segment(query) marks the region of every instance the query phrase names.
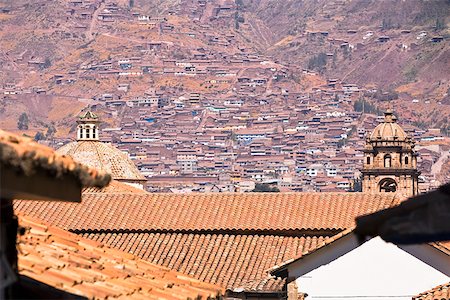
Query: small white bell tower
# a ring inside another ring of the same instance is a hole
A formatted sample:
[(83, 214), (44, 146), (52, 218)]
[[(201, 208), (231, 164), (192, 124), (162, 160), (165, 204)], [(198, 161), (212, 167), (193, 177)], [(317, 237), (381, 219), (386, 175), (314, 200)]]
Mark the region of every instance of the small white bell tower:
[(99, 133), (98, 128), (99, 120), (98, 116), (89, 110), (84, 112), (79, 116), (79, 120), (77, 120), (78, 125), (77, 128), (77, 141), (99, 141)]

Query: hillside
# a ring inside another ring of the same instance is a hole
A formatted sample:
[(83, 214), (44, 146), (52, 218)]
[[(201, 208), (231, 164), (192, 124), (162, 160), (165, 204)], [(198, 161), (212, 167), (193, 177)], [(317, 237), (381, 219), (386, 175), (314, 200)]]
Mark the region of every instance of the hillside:
[[(249, 1), (242, 1), (241, 11), (250, 25), (241, 32), (254, 43), (262, 53), (269, 55), (283, 62), (301, 68), (311, 69), (318, 72), (327, 79), (335, 79), (368, 87), (378, 88), (384, 91), (396, 91), (402, 101), (397, 101), (392, 105), (403, 105), (406, 111), (412, 110), (416, 115), (437, 126), (441, 125), (448, 114), (447, 109), (435, 119), (430, 117), (431, 112), (439, 107), (439, 102), (445, 101), (449, 84), (450, 55), (448, 42), (431, 42), (434, 37), (449, 38), (450, 6), (449, 1), (308, 1)], [(428, 102), (426, 107), (409, 104), (413, 98)]]
[[(232, 57), (256, 56), (283, 70), (286, 80), (277, 83), (276, 88), (294, 91), (308, 91), (332, 80), (345, 84), (355, 84), (374, 93), (361, 95), (378, 107), (397, 106), (402, 108), (399, 113), (424, 127), (448, 128), (449, 105), (448, 101), (450, 56), (448, 43), (450, 15), (450, 3), (444, 0), (427, 1), (421, 0), (404, 1), (346, 0), (325, 1), (225, 0), (203, 1), (186, 0), (80, 1), (65, 0), (53, 1), (0, 1), (1, 75), (2, 88), (17, 87), (23, 92), (34, 93), (32, 99), (39, 99), (44, 92), (46, 101), (39, 102), (44, 106), (64, 105), (69, 98), (74, 104), (69, 109), (55, 110), (50, 107), (40, 108), (39, 114), (27, 104), (23, 95), (13, 101), (29, 113), (36, 129), (55, 121), (58, 126), (66, 127), (60, 134), (69, 131), (63, 119), (75, 115), (82, 108), (104, 94), (115, 94), (119, 85), (126, 82), (131, 88), (122, 96), (128, 98), (141, 95), (150, 88), (166, 90), (180, 94), (194, 92), (213, 94), (229, 94), (236, 89), (236, 80), (220, 83), (208, 74), (204, 77), (164, 75), (106, 76), (107, 72), (118, 68), (110, 62), (141, 56), (140, 61), (155, 67), (153, 74), (165, 68), (171, 59), (185, 60), (194, 57), (211, 60), (229, 68)], [(8, 116), (9, 122), (3, 121), (0, 125), (12, 131), (20, 110), (9, 108), (9, 101), (2, 101), (2, 117)], [(259, 73), (254, 64), (232, 66), (238, 75)], [(148, 50), (152, 43), (161, 43), (163, 50)], [(58, 76), (63, 76), (67, 84), (56, 84)], [(304, 76), (305, 68), (312, 76)], [(209, 67), (196, 67), (202, 71)]]

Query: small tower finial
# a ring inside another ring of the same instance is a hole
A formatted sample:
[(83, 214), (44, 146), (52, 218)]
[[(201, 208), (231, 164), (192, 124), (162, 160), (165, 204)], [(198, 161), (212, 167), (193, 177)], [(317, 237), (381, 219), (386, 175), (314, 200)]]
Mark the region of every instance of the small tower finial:
[(394, 118), (396, 120), (395, 116), (393, 114), (393, 110), (389, 108), (385, 111), (384, 116), (385, 114), (384, 120), (384, 122), (389, 123), (390, 123), (394, 122)]
[(100, 122), (98, 116), (91, 111), (87, 110), (81, 113), (77, 122), (78, 126), (77, 127), (77, 141), (99, 141), (99, 136), (98, 125)]

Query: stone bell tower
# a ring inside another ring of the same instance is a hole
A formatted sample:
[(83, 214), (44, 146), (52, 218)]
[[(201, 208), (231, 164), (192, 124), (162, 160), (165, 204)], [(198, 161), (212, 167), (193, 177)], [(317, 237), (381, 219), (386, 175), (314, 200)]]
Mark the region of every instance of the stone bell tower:
[(362, 171), (363, 179), (362, 186), (363, 192), (374, 193), (380, 193), (393, 192), (408, 196), (412, 196), (418, 194), (418, 177), (420, 173), (417, 170), (417, 154), (414, 149), (415, 143), (396, 122), (396, 118), (391, 110), (387, 110), (385, 113), (384, 121), (377, 126), (366, 140), (366, 145), (364, 151), (364, 162)]
[(82, 113), (77, 121), (78, 126), (77, 127), (77, 141), (99, 141), (98, 126), (100, 122), (98, 116), (89, 110)]

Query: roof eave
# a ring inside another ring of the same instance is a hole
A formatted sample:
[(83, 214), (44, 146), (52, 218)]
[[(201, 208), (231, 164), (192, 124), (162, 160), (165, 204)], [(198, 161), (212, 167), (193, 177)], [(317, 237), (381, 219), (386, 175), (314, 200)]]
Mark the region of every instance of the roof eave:
[(58, 178), (52, 176), (48, 176), (45, 171), (38, 171), (30, 176), (26, 176), (10, 168), (2, 168), (0, 175), (0, 198), (5, 199), (18, 199), (41, 200), (52, 200), (74, 202), (81, 202), (81, 196), (82, 186), (71, 176), (66, 174)]

